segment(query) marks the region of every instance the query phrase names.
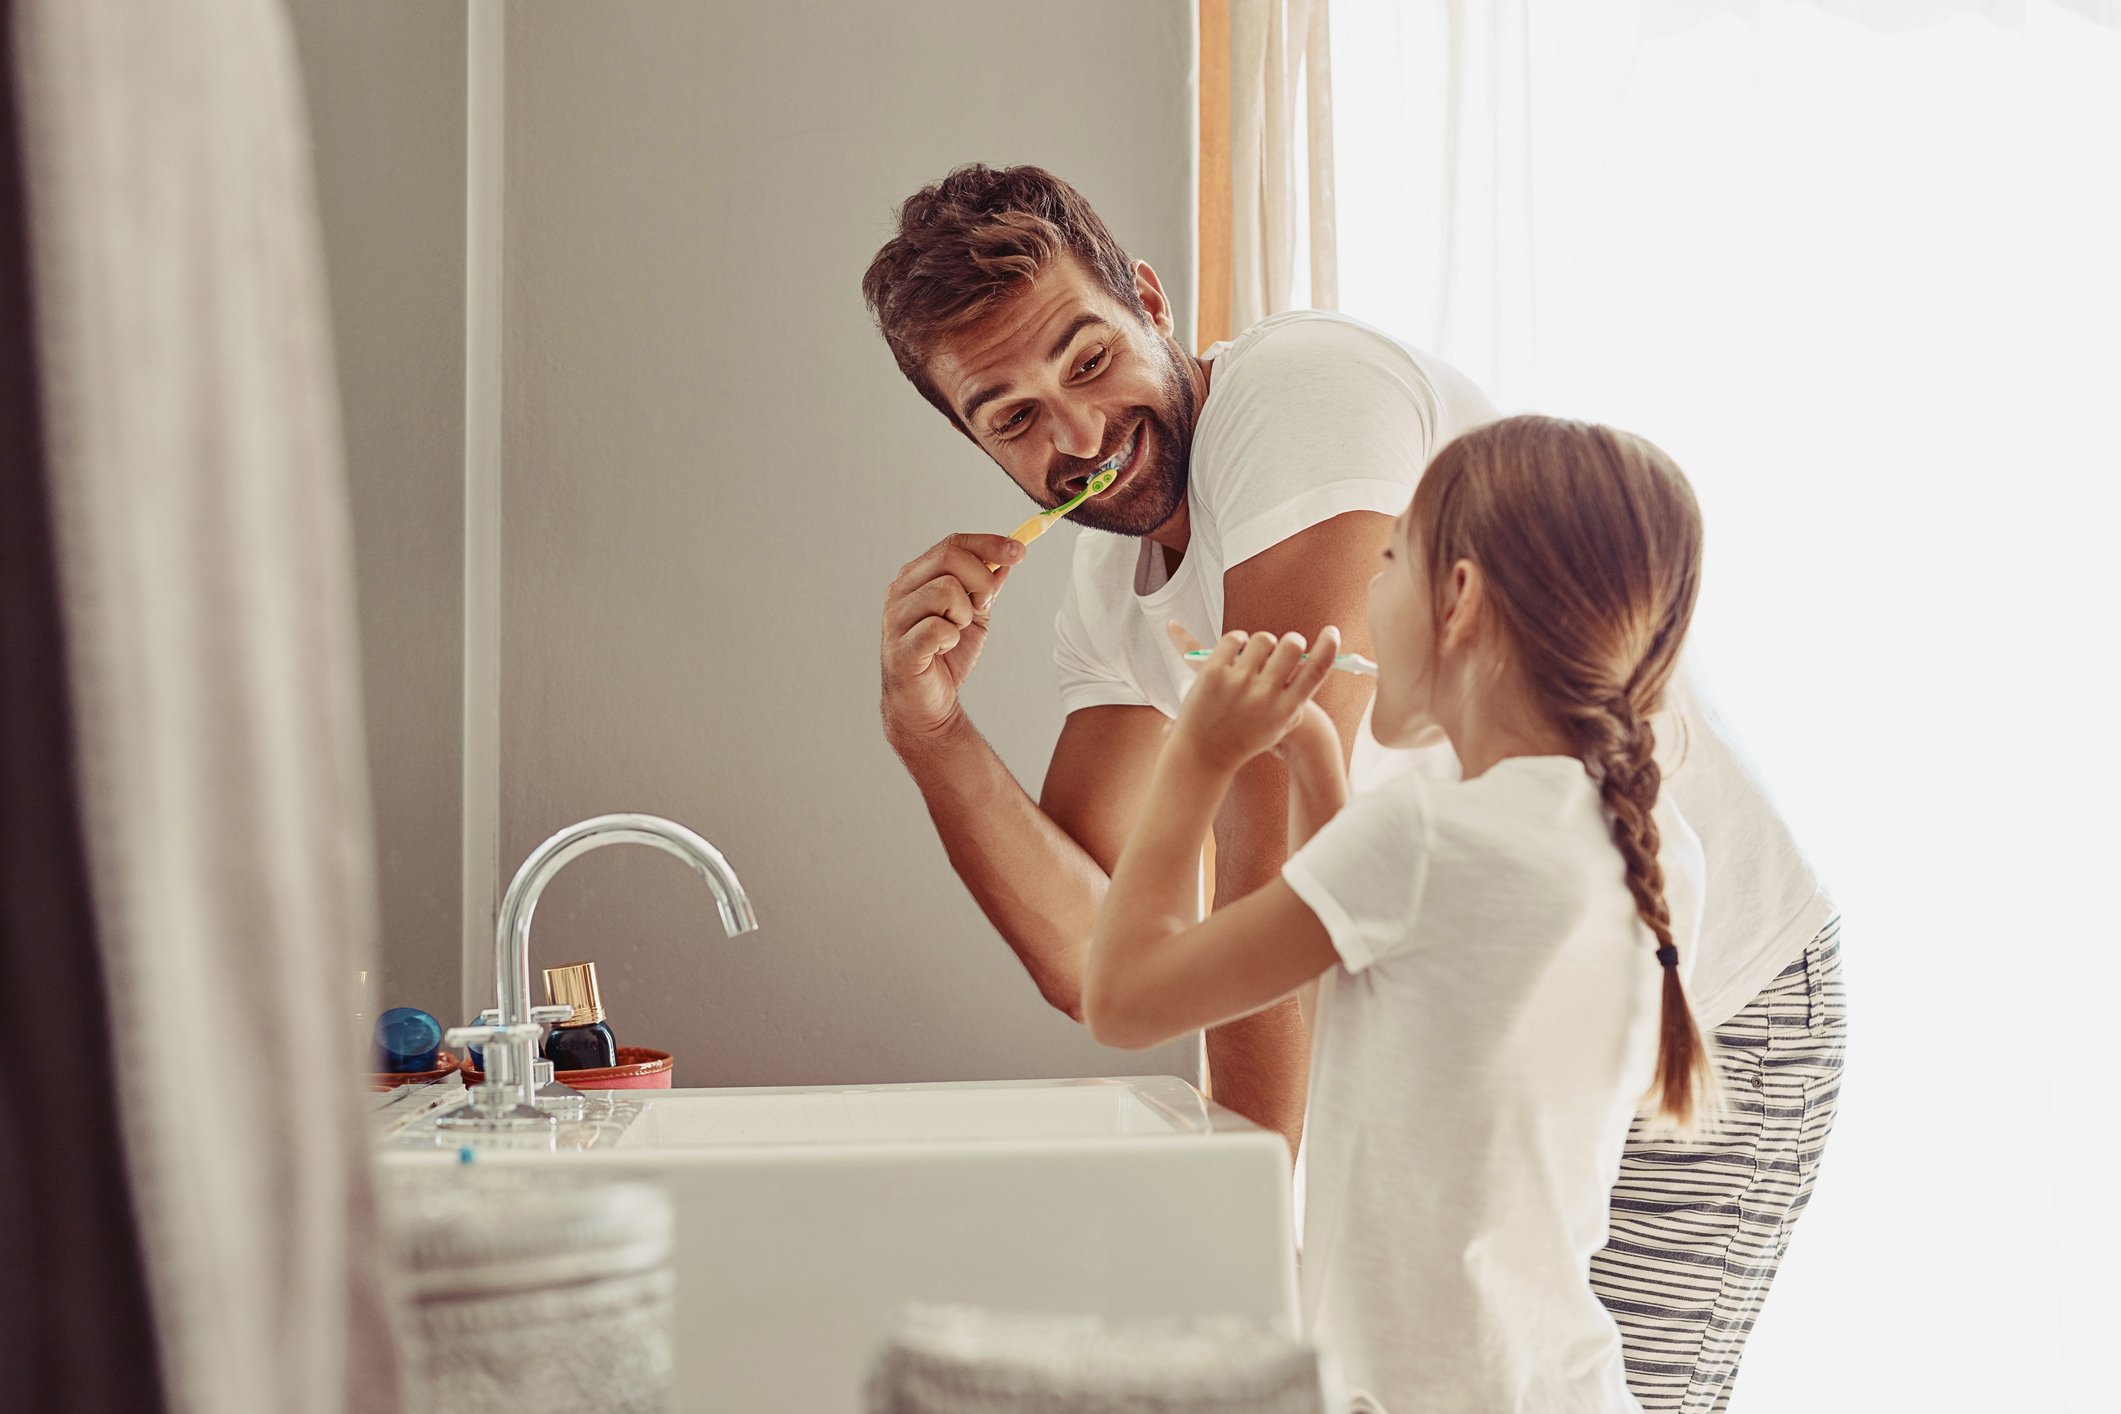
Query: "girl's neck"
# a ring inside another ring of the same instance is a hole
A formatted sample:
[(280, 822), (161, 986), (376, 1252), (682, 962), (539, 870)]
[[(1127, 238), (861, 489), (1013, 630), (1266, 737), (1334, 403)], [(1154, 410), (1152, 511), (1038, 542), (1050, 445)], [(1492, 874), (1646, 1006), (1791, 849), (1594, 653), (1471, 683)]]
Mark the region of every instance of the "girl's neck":
[(1448, 733), (1461, 766), (1461, 777), (1468, 780), (1478, 777), (1500, 761), (1516, 757), (1547, 756), (1575, 756), (1574, 752), (1559, 731), (1550, 729), (1544, 732), (1520, 732), (1503, 729), (1486, 730), (1472, 726), (1460, 732)]
[(1460, 762), (1462, 779), (1475, 779), (1503, 759), (1530, 756), (1575, 756), (1573, 746), (1565, 732), (1537, 707), (1514, 673), (1507, 672), (1482, 684), (1482, 690), (1464, 692), (1450, 721), (1442, 722)]

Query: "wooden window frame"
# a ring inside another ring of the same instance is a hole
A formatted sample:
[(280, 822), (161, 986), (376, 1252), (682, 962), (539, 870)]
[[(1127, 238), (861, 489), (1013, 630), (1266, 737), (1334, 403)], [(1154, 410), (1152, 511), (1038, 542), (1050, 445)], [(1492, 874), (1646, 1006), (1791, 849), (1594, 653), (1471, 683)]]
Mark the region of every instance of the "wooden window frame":
[(1200, 351), (1230, 335), (1233, 284), (1230, 146), (1230, 0), (1197, 0), (1198, 99), (1197, 212), (1197, 271), (1195, 349)]

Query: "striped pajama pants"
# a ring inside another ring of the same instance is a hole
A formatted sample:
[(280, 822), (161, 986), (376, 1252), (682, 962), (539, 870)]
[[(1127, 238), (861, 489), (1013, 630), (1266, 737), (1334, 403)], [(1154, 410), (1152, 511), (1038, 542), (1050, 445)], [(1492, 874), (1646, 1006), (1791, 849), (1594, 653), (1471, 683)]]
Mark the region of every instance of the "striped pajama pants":
[(1731, 1106), (1727, 1122), (1711, 1134), (1680, 1138), (1647, 1134), (1640, 1120), (1631, 1132), (1611, 1205), (1609, 1244), (1592, 1260), (1592, 1285), (1621, 1330), (1629, 1386), (1647, 1414), (1713, 1414), (1726, 1408), (1744, 1345), (1800, 1213), (1808, 1203), (1837, 1105), (1846, 1031), (1837, 917), (1747, 1006), (1717, 1031), (1719, 1062)]

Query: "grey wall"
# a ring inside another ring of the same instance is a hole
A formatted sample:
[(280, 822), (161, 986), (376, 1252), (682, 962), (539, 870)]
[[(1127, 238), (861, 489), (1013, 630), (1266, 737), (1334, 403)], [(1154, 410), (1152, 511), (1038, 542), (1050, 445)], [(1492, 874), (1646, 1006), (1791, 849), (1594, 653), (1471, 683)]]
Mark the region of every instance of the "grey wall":
[(382, 898), (382, 973), (371, 993), (379, 1005), (414, 1004), (453, 1020), (459, 993), (463, 546), (464, 236), (466, 22), (464, 5), (415, 0), (287, 0), (307, 92), (330, 291), (354, 534), (366, 715)]
[[(1044, 1004), (957, 883), (876, 723), (876, 638), (882, 588), (903, 562), (952, 529), (1006, 529), (1024, 516), (1022, 496), (902, 383), (860, 303), (858, 281), (900, 198), (961, 161), (1042, 162), (1077, 182), (1192, 316), (1192, 6), (1186, 2), (694, 3), (506, 7), (501, 880), (553, 828), (601, 810), (648, 809), (693, 825), (723, 847), (749, 883), (764, 925), (758, 936), (721, 940), (707, 894), (675, 860), (641, 849), (605, 851), (572, 864), (547, 893), (536, 922), (536, 963), (597, 959), (620, 1038), (676, 1051), (687, 1084), (780, 1084), (1194, 1070), (1190, 1046), (1139, 1057), (1102, 1052)], [(458, 1020), (464, 704), (466, 7), (460, 0), (288, 0), (309, 90), (351, 480), (385, 935), (378, 1004), (414, 1004)], [(1048, 649), (1070, 533), (1061, 530), (1014, 579), (968, 702), (995, 747), (1034, 791), (1059, 723)]]
[[(861, 306), (858, 281), (900, 198), (962, 161), (1041, 162), (1078, 184), (1135, 253), (1156, 265), (1191, 321), (1192, 7), (1185, 0), (1053, 4), (928, 0), (917, 3), (515, 5), (507, 12), (501, 854), (507, 869), (559, 825), (614, 808), (666, 813), (720, 844), (747, 881), (763, 924), (759, 935), (723, 941), (707, 893), (678, 862), (645, 849), (606, 850), (568, 866), (537, 914), (533, 966), (596, 959), (619, 1037), (676, 1052), (681, 1084), (747, 1085), (1193, 1070), (1190, 1046), (1141, 1057), (1102, 1052), (1043, 1002), (957, 883), (877, 725), (877, 623), (883, 588), (902, 562), (953, 529), (1007, 530), (1025, 514), (1022, 495), (903, 384)], [(1067, 561), (1067, 533), (1055, 532), (1014, 579), (968, 700), (977, 722), (1034, 793), (1058, 724), (1049, 631)]]

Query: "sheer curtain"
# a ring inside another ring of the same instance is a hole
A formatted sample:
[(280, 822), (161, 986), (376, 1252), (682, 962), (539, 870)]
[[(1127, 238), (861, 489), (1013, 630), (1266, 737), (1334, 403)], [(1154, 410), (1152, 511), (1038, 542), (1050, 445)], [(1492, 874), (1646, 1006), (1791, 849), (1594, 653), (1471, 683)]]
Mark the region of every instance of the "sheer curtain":
[[(1224, 54), (1203, 56), (1204, 85), (1227, 84), (1220, 101), (1203, 105), (1203, 122), (1215, 123), (1226, 107), (1227, 133), (1203, 133), (1203, 162), (1227, 162), (1227, 210), (1213, 210), (1204, 201), (1201, 232), (1203, 280), (1229, 279), (1226, 323), (1222, 298), (1204, 298), (1200, 344), (1211, 343), (1284, 309), (1336, 306), (1335, 219), (1328, 0), (1203, 0), (1201, 33), (1203, 45), (1227, 46)], [(1221, 194), (1225, 186), (1204, 173), (1203, 191)]]
[(2120, 1318), (2111, 1212), (2118, 1113), (2106, 1043), (2121, 972), (2112, 885), (2121, 851), (2114, 747), (2121, 463), (2113, 417), (2121, 374), (2121, 10), (2106, 0), (1827, 4), (1768, 0), (1508, 0), (1491, 4), (1335, 0), (1333, 50), (1341, 308), (1443, 354), (1482, 381), (1505, 407), (1589, 417), (1642, 431), (1668, 449), (1695, 480), (1709, 523), (1709, 569), (1693, 643), (1695, 661), (1843, 908), (1854, 1034), (1843, 1108), (1818, 1186), (1749, 1348), (1733, 1410), (2112, 1408), (2106, 1345)]

